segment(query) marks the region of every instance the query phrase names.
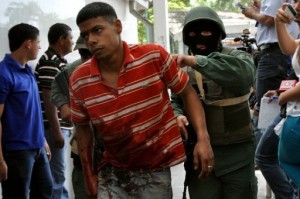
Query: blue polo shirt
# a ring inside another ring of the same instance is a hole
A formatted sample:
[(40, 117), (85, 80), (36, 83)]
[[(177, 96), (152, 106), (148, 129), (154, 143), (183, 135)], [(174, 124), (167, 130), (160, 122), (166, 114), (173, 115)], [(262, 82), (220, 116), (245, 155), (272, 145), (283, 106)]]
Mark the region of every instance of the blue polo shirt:
[(4, 150), (24, 150), (40, 148), (44, 146), (44, 131), (41, 107), (38, 89), (34, 74), (33, 73), (31, 67), (26, 64), (25, 68), (12, 58), (10, 54), (6, 54), (4, 59), (0, 63), (0, 103), (5, 105), (1, 120), (2, 126), (2, 145)]

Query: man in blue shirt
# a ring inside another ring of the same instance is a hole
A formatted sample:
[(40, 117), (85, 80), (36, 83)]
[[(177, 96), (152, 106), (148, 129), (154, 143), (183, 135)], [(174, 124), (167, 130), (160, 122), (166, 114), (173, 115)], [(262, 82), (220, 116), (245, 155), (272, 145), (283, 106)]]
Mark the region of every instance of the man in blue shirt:
[(2, 191), (3, 199), (27, 199), (29, 194), (31, 199), (50, 199), (52, 195), (53, 183), (49, 165), (50, 153), (49, 147), (45, 141), (41, 106), (37, 84), (31, 68), (26, 62), (36, 59), (40, 48), (39, 30), (31, 25), (21, 23), (11, 28), (8, 34), (10, 51), (0, 63), (0, 136), (0, 179), (2, 186)]

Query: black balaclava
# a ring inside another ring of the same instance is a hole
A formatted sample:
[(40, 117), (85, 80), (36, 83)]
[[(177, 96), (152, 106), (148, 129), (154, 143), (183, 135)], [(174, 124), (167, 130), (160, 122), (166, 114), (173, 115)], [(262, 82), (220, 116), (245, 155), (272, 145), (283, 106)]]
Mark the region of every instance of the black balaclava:
[[(186, 43), (189, 48), (189, 51), (194, 55), (202, 55), (206, 56), (213, 52), (221, 50), (221, 46), (220, 42), (222, 35), (222, 33), (220, 29), (217, 25), (217, 24), (211, 21), (206, 21), (202, 20), (189, 24), (189, 25), (186, 30), (185, 34), (186, 34), (187, 41)], [(202, 30), (203, 31), (210, 31), (212, 34), (209, 36), (205, 36), (201, 35)], [(205, 47), (207, 48), (202, 50), (196, 47), (200, 44), (207, 46)], [(192, 36), (188, 33), (193, 32), (196, 34)]]

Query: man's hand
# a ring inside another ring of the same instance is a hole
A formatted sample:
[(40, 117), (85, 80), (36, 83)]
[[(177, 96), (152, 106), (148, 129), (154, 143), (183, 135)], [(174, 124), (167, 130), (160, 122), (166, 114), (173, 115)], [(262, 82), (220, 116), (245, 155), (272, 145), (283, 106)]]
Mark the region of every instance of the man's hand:
[(60, 114), (62, 119), (68, 122), (71, 122), (71, 110), (69, 105), (67, 104), (65, 104), (61, 106), (60, 109)]
[(176, 55), (172, 55), (174, 59), (175, 59), (178, 66), (182, 67), (189, 66), (193, 67), (196, 66), (196, 57), (194, 56), (184, 55), (178, 54), (174, 54)]
[(180, 132), (183, 137), (183, 138), (187, 140), (188, 138), (188, 133), (186, 129), (186, 126), (190, 125), (189, 124), (189, 123), (186, 116), (182, 115), (180, 115), (175, 119), (177, 120), (177, 124), (180, 130)]
[(255, 10), (252, 8), (247, 8), (249, 9), (244, 9), (242, 10), (242, 14), (244, 14), (247, 18), (252, 19), (253, 19), (253, 15), (255, 14)]
[(51, 151), (49, 146), (46, 140), (45, 141), (45, 147), (44, 145), (46, 153), (46, 154), (49, 161), (51, 160)]
[(2, 161), (0, 164), (0, 182), (7, 180), (8, 169), (7, 166), (6, 162), (3, 160)]
[(98, 179), (97, 175), (93, 175), (92, 173), (89, 175), (85, 176), (85, 185), (87, 193), (87, 194), (91, 199), (94, 198), (96, 199), (98, 187)]
[(201, 178), (206, 178), (209, 176), (213, 169), (215, 165), (214, 160), (214, 156), (212, 148), (210, 144), (210, 142), (209, 138), (206, 139), (198, 140), (195, 146), (193, 154), (194, 169), (196, 170), (197, 169), (201, 166), (201, 172), (198, 177)]
[(260, 11), (261, 5), (261, 1), (259, 0), (253, 0), (252, 8), (255, 12), (259, 13)]
[(53, 143), (55, 147), (59, 148), (63, 148), (64, 146), (64, 137), (62, 132), (60, 131), (56, 132), (53, 132)]

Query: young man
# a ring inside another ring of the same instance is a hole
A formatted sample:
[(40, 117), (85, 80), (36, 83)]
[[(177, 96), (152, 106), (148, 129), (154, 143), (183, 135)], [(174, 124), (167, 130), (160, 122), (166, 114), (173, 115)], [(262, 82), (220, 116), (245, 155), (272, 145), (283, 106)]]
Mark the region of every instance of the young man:
[[(256, 199), (257, 189), (257, 181), (255, 176), (254, 163), (255, 142), (253, 132), (248, 103), (248, 95), (254, 80), (255, 68), (251, 55), (245, 52), (222, 46), (222, 41), (226, 36), (224, 25), (217, 13), (209, 7), (203, 7), (199, 6), (192, 9), (188, 12), (185, 18), (183, 30), (183, 43), (188, 46), (190, 55), (179, 55), (176, 62), (181, 66), (189, 66), (184, 68), (189, 75), (190, 82), (199, 92), (199, 98), (203, 101), (203, 105), (205, 110), (206, 122), (211, 144), (214, 152), (215, 162), (215, 166), (211, 175), (206, 179), (199, 179), (196, 177), (200, 170), (195, 169), (189, 164), (190, 160), (189, 156), (185, 164), (187, 172), (186, 181), (188, 185), (189, 194), (191, 199), (205, 198), (206, 199), (235, 199), (239, 198), (252, 199)], [(190, 128), (186, 125), (188, 116), (184, 107), (180, 96), (172, 93), (172, 103), (179, 127), (183, 133), (189, 128), (188, 144), (197, 141)]]
[[(209, 139), (205, 124), (205, 119), (202, 106), (195, 92), (188, 83), (188, 77), (176, 64), (170, 55), (160, 46), (152, 44), (146, 45), (129, 45), (121, 39), (122, 25), (113, 8), (108, 4), (101, 2), (96, 2), (87, 5), (80, 11), (77, 17), (77, 24), (88, 48), (93, 54), (92, 59), (82, 65), (74, 71), (70, 79), (71, 113), (72, 120), (76, 125), (79, 150), (86, 184), (89, 195), (95, 195), (98, 187), (98, 199), (105, 198), (152, 198), (163, 199), (172, 198), (171, 178), (170, 167), (180, 163), (185, 160), (184, 148), (180, 134), (170, 102), (167, 87), (181, 95), (187, 108), (188, 113), (195, 128), (198, 138), (196, 149), (194, 154), (195, 160), (195, 167), (203, 167), (200, 177), (207, 177), (214, 165), (213, 153), (209, 143)], [(92, 172), (91, 156), (92, 134), (89, 125), (90, 120), (97, 129), (105, 149), (99, 168), (98, 179)]]
[(29, 194), (31, 199), (51, 199), (53, 184), (49, 165), (50, 151), (48, 146), (45, 141), (41, 107), (38, 89), (34, 75), (31, 68), (26, 62), (36, 59), (40, 48), (39, 30), (31, 25), (22, 23), (10, 28), (8, 35), (11, 54), (6, 54), (4, 59), (0, 64), (0, 120), (0, 136), (1, 140), (0, 145), (0, 179), (2, 186), (2, 191), (3, 199), (10, 199), (14, 198), (23, 199), (27, 199)]
[(56, 23), (50, 27), (48, 34), (49, 47), (42, 57), (40, 59), (37, 65), (35, 72), (37, 79), (41, 96), (41, 100), (43, 111), (43, 115), (46, 139), (52, 152), (52, 158), (50, 165), (54, 183), (53, 199), (69, 199), (68, 192), (64, 185), (65, 177), (66, 160), (70, 153), (70, 145), (64, 143), (69, 143), (71, 133), (70, 130), (73, 126), (71, 122), (66, 122), (62, 120), (58, 111), (54, 104), (50, 103), (51, 93), (51, 85), (54, 78), (65, 66), (67, 62), (64, 58), (65, 55), (71, 52), (73, 43), (72, 38), (73, 38), (71, 29), (67, 24)]

